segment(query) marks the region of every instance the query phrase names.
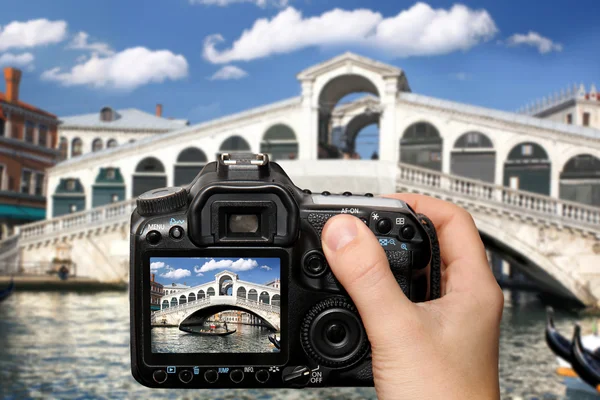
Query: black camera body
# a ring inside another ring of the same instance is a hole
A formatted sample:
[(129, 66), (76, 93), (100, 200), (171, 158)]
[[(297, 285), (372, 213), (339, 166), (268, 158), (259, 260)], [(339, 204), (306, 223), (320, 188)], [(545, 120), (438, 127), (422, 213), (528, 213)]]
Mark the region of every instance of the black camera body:
[(131, 352), (133, 377), (144, 386), (160, 388), (262, 388), (348, 386), (373, 386), (373, 380), (369, 342), (358, 312), (346, 292), (330, 270), (321, 248), (321, 231), (330, 217), (346, 213), (361, 219), (375, 234), (384, 248), (394, 276), (405, 294), (413, 301), (424, 301), (439, 297), (439, 255), (433, 227), (424, 216), (418, 215), (405, 203), (399, 200), (347, 193), (336, 195), (328, 193), (314, 194), (295, 186), (280, 166), (261, 154), (222, 154), (220, 160), (208, 164), (188, 187), (155, 189), (140, 196), (131, 220)]

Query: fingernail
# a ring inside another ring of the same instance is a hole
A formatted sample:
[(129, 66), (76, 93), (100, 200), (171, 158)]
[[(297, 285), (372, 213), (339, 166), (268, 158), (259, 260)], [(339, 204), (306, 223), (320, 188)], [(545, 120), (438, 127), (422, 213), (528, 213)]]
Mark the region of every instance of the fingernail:
[(324, 239), (326, 245), (329, 248), (337, 251), (345, 246), (357, 236), (357, 230), (355, 222), (350, 218), (335, 218), (330, 223), (325, 232)]

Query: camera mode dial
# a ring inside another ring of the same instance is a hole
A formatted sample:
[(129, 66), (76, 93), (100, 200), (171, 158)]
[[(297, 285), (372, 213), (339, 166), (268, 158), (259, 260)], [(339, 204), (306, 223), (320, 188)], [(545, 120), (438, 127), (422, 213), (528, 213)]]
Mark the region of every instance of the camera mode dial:
[(187, 191), (181, 187), (170, 187), (166, 188), (161, 188), (152, 190), (144, 193), (137, 198), (137, 212), (143, 216), (168, 213), (183, 208), (187, 203)]
[(306, 353), (320, 365), (335, 368), (344, 368), (357, 362), (366, 355), (370, 347), (367, 336), (355, 306), (348, 299), (341, 297), (332, 297), (319, 302), (309, 310), (304, 319), (301, 329), (301, 343)]

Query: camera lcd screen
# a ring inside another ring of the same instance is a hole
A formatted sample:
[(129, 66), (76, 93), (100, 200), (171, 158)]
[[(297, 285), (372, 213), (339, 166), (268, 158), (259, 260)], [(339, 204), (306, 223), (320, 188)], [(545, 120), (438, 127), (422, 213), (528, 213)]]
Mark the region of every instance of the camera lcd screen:
[(280, 258), (218, 257), (150, 257), (151, 352), (158, 353), (196, 354), (201, 353), (279, 353), (281, 317), (281, 292)]

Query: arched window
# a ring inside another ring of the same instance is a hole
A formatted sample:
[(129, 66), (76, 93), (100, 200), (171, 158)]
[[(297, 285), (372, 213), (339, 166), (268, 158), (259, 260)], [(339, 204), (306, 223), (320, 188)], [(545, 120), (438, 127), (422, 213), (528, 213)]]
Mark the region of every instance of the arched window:
[(278, 294), (274, 294), (272, 298), (272, 305), (276, 306), (280, 306), (280, 295)]
[(504, 166), (504, 185), (514, 189), (522, 190), (546, 195), (550, 195), (550, 178), (551, 162), (544, 148), (537, 143), (529, 142), (523, 142), (513, 147), (509, 154)]
[(196, 296), (193, 292), (188, 295), (188, 302), (191, 302), (196, 300)]
[(208, 161), (205, 153), (201, 150), (195, 147), (188, 147), (182, 151), (179, 155), (175, 166), (174, 177), (175, 186), (182, 186), (191, 183)]
[(68, 139), (65, 137), (61, 137), (59, 141), (59, 148), (60, 156), (61, 160), (66, 160), (68, 157)]
[(248, 299), (250, 300), (257, 301), (258, 299), (258, 294), (256, 290), (254, 289), (250, 289), (248, 293)]
[(271, 160), (281, 160), (296, 159), (298, 155), (298, 144), (296, 136), (293, 130), (289, 126), (282, 124), (277, 124), (268, 129), (263, 136), (260, 146), (260, 152), (269, 154)]
[(109, 167), (107, 168), (100, 168), (94, 184), (92, 187), (92, 207), (97, 207), (125, 200), (125, 182), (119, 168)]
[(170, 308), (169, 307), (169, 301), (165, 299), (162, 302), (162, 309)]
[(55, 217), (85, 210), (86, 204), (86, 198), (83, 185), (79, 179), (71, 178), (67, 178), (65, 179), (61, 179), (55, 190), (53, 197), (53, 207), (52, 216)]
[(71, 156), (74, 157), (78, 156), (82, 154), (83, 146), (82, 140), (77, 137), (72, 140), (71, 149)]
[(187, 298), (183, 293), (181, 296), (180, 294), (179, 300), (179, 304), (186, 304), (187, 302)]
[(174, 307), (178, 305), (178, 302), (176, 297), (172, 297), (174, 298), (171, 298), (171, 307)]
[(92, 152), (96, 152), (102, 150), (103, 146), (103, 144), (102, 139), (98, 138), (97, 138), (93, 140), (92, 145)]
[(136, 168), (135, 173), (133, 176), (133, 197), (136, 197), (147, 191), (157, 188), (164, 187), (167, 185), (166, 178), (165, 169), (161, 161), (154, 157), (147, 157), (139, 162)]
[(237, 288), (237, 297), (246, 298), (246, 294), (247, 295), (245, 287), (241, 286)]
[(250, 146), (245, 139), (238, 135), (234, 135), (226, 139), (221, 145), (219, 149), (221, 153), (231, 152), (250, 151)]
[(213, 287), (209, 287), (207, 290), (207, 297), (215, 296), (215, 289)]
[(207, 296), (205, 296), (205, 292), (203, 290), (199, 290), (198, 293), (197, 299), (203, 299)]
[(600, 159), (590, 154), (580, 154), (569, 159), (565, 165), (560, 175), (560, 198), (595, 206), (600, 206)]
[(450, 169), (452, 174), (480, 180), (491, 183), (495, 181), (496, 154), (491, 140), (485, 134), (478, 132), (467, 132), (459, 137), (455, 143), (451, 155)]
[(260, 302), (266, 304), (270, 304), (270, 299), (269, 295), (266, 291), (262, 291), (264, 292), (261, 292), (259, 299)]
[(116, 139), (109, 139), (107, 143), (107, 148), (114, 148), (118, 146), (118, 143)]
[(442, 170), (442, 140), (438, 130), (435, 126), (427, 122), (418, 122), (408, 127), (405, 131), (400, 141), (400, 162), (414, 165), (438, 171)]

